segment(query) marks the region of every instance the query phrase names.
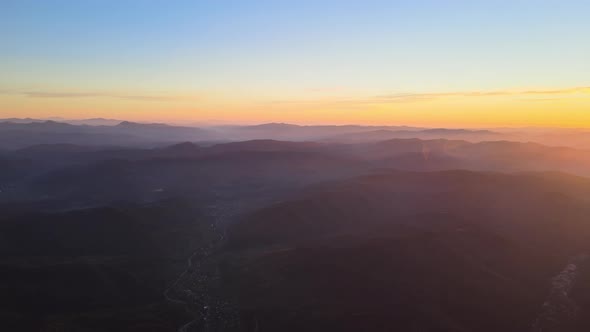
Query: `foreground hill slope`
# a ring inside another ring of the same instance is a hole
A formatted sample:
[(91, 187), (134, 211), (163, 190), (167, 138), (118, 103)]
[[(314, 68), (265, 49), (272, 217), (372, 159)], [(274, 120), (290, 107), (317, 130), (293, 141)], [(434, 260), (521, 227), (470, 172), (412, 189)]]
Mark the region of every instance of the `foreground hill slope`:
[[(559, 274), (572, 258), (589, 252), (590, 226), (589, 216), (590, 180), (560, 173), (525, 173), (511, 174), (451, 171), (425, 173), (392, 171), (318, 187), (302, 194), (299, 198), (276, 204), (251, 214), (229, 232), (230, 258), (234, 265), (231, 279), (252, 327), (258, 325), (261, 331), (327, 331), (528, 331), (543, 312), (543, 305), (552, 288), (551, 278)], [(557, 331), (585, 331), (590, 325), (588, 299), (590, 294), (585, 284), (590, 281), (590, 267), (580, 263), (575, 289), (566, 299), (572, 304), (570, 315), (543, 318), (557, 322)]]

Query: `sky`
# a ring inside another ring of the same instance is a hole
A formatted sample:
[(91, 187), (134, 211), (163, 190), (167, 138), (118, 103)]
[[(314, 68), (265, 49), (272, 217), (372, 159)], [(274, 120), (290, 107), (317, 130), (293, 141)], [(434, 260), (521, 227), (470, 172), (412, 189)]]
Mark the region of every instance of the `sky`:
[(153, 122), (192, 123), (244, 123), (285, 122), (305, 124), (382, 124), (460, 127), (528, 126), (590, 127), (590, 1), (502, 0), (491, 1), (417, 0), (408, 1), (348, 0), (242, 0), (238, 1), (218, 0), (99, 0), (0, 0), (0, 117), (63, 117), (79, 119), (100, 117)]

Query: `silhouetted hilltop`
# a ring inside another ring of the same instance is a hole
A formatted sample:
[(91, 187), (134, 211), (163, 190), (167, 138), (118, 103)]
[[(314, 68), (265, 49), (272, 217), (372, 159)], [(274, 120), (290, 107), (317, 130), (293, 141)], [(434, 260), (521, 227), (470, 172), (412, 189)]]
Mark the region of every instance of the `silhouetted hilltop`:
[(38, 144), (69, 144), (103, 146), (154, 146), (182, 141), (195, 141), (206, 140), (214, 138), (213, 134), (206, 130), (200, 128), (171, 126), (162, 124), (143, 124), (124, 121), (114, 126), (94, 125), (75, 125), (53, 121), (46, 121), (42, 122), (20, 123), (4, 122), (0, 123), (0, 148), (11, 149), (16, 149)]
[(240, 129), (245, 130), (286, 130), (299, 128), (302, 126), (292, 124), (282, 123), (268, 123), (264, 124), (254, 125), (248, 126), (244, 126), (240, 127)]

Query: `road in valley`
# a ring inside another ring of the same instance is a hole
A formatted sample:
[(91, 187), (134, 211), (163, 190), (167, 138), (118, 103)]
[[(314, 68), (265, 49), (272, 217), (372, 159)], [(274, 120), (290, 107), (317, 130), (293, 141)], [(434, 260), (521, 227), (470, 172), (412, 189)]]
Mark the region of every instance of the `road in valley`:
[(206, 332), (232, 330), (236, 329), (239, 324), (238, 314), (233, 299), (227, 299), (220, 294), (221, 284), (221, 272), (214, 255), (224, 245), (226, 238), (226, 230), (232, 218), (238, 214), (240, 205), (238, 200), (225, 197), (217, 192), (215, 201), (207, 207), (207, 215), (212, 220), (210, 225), (213, 236), (211, 242), (193, 252), (187, 260), (186, 269), (179, 275), (177, 279), (164, 293), (165, 298), (171, 303), (182, 305), (195, 318), (178, 329), (179, 332), (189, 332), (193, 331)]
[(562, 332), (567, 324), (575, 320), (578, 313), (578, 306), (571, 297), (571, 291), (578, 277), (579, 271), (582, 266), (588, 262), (588, 255), (584, 254), (580, 254), (571, 258), (568, 263), (561, 272), (552, 279), (551, 287), (549, 295), (545, 301), (538, 316), (532, 325), (531, 332)]

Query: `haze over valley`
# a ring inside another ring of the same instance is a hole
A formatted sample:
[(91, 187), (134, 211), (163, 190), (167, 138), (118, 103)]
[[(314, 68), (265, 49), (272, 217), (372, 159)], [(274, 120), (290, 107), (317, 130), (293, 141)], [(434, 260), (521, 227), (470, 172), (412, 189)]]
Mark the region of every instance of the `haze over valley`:
[[(78, 331), (97, 329), (128, 331), (140, 329), (198, 331), (339, 331), (411, 329), (458, 331), (542, 331), (550, 326), (557, 331), (584, 331), (587, 327), (589, 267), (586, 262), (590, 232), (586, 211), (590, 197), (590, 151), (580, 147), (579, 141), (557, 146), (532, 142), (561, 129), (498, 131), (491, 130), (354, 126), (304, 126), (273, 124), (197, 128), (124, 122), (98, 125), (12, 119), (0, 123), (3, 150), (0, 154), (1, 262), (3, 273), (2, 322), (12, 330), (33, 331), (59, 326)], [(567, 287), (567, 295), (551, 296), (554, 287)], [(555, 285), (562, 274), (567, 286)]]
[(290, 1), (0, 0), (0, 331), (25, 332), (590, 332), (590, 32), (590, 1), (474, 0), (304, 0)]

